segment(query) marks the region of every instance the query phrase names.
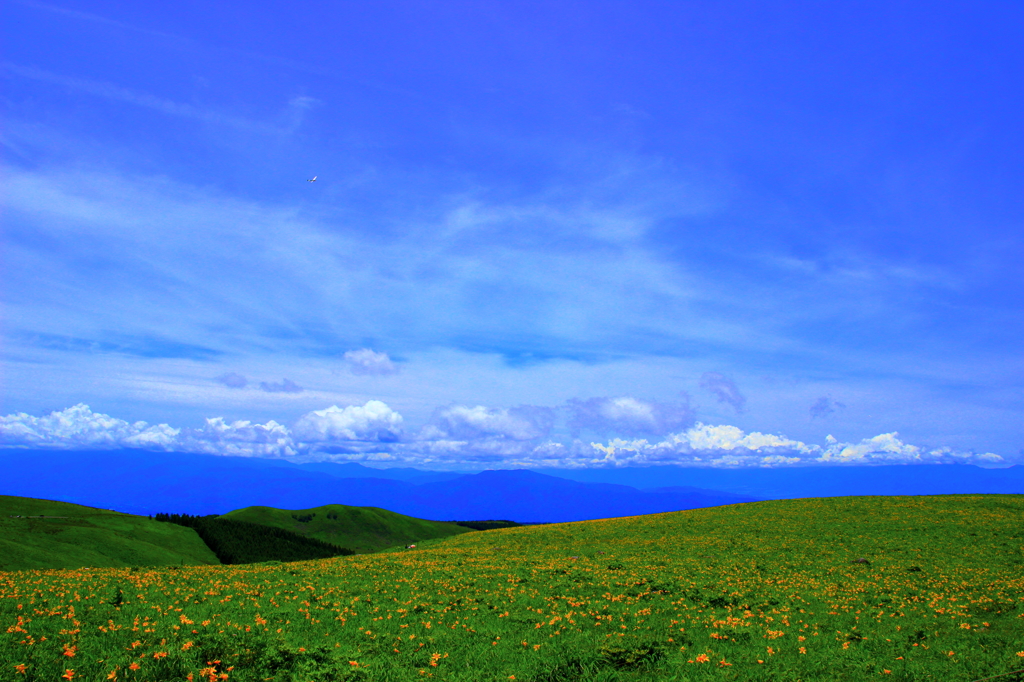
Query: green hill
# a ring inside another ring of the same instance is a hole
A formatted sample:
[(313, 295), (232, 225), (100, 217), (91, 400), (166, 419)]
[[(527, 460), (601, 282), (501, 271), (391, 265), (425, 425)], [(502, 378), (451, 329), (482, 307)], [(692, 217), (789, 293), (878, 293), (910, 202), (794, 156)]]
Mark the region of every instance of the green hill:
[(342, 505), (327, 505), (310, 509), (296, 510), (283, 510), (270, 507), (257, 506), (236, 510), (220, 516), (219, 518), (244, 521), (283, 529), (336, 545), (352, 549), (359, 553), (367, 553), (386, 548), (456, 535), (474, 531), (452, 523), (430, 521), (407, 516), (375, 507), (357, 507)]
[(142, 517), (68, 503), (30, 498), (0, 495), (0, 571), (58, 568), (189, 565), (213, 565), (221, 563), (193, 529), (158, 522)]
[(270, 561), (292, 562), (343, 556), (354, 554), (354, 550), (335, 546), (318, 539), (298, 534), (282, 528), (252, 523), (246, 521), (213, 516), (197, 516), (159, 513), (154, 520), (174, 523), (194, 529), (201, 538), (223, 564), (240, 564)]

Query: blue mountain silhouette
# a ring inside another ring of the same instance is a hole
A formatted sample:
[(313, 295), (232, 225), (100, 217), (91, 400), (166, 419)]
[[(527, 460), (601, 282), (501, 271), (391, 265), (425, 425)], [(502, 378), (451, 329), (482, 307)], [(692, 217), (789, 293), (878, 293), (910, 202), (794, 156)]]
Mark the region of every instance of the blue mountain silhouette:
[(751, 496), (705, 490), (643, 491), (628, 486), (605, 483), (584, 483), (525, 470), (489, 471), (473, 474), (403, 471), (394, 472), (403, 478), (430, 482), (376, 478), (389, 472), (350, 465), (309, 466), (262, 459), (135, 451), (17, 451), (0, 452), (0, 494), (52, 499), (140, 514), (163, 512), (210, 514), (256, 505), (298, 510), (333, 503), (357, 506), (375, 506), (416, 517), (437, 520), (507, 519), (522, 522), (558, 522), (656, 513), (751, 501)]

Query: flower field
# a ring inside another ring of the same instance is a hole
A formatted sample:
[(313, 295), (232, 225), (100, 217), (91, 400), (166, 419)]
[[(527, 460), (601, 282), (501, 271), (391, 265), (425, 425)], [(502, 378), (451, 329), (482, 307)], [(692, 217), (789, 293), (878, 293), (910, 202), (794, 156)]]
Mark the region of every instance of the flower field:
[[(477, 532), (420, 543), (418, 548), (305, 562), (151, 569), (82, 569), (0, 573), (0, 680), (60, 682), (64, 680), (306, 682), (334, 680), (687, 680), (974, 680), (1024, 669), (1024, 495), (861, 497), (774, 501), (638, 517)], [(1024, 679), (1011, 673), (999, 681)]]

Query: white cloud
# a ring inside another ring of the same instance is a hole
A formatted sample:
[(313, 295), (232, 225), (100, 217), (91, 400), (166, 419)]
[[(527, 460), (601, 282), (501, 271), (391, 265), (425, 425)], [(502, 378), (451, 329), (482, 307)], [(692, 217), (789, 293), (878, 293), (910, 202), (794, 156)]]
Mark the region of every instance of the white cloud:
[(446, 438), (468, 440), (495, 438), (522, 441), (537, 439), (548, 435), (554, 423), (555, 411), (551, 408), (528, 406), (521, 406), (508, 409), (489, 408), (482, 406), (469, 407), (460, 405), (453, 405), (437, 411), (429, 424), (421, 432), (420, 439), (430, 440)]
[[(302, 415), (291, 429), (273, 420), (263, 424), (209, 417), (200, 429), (177, 429), (165, 424), (131, 423), (91, 411), (84, 403), (39, 418), (21, 412), (0, 418), (0, 446), (70, 449), (128, 448), (258, 457), (290, 457), (362, 461), (438, 468), (511, 467), (554, 467), (577, 468), (673, 465), (718, 468), (952, 463), (1007, 464), (998, 454), (960, 451), (945, 447), (928, 450), (903, 442), (894, 431), (846, 444), (828, 435), (825, 447), (773, 434), (746, 432), (732, 425), (700, 424), (657, 440), (612, 438), (605, 443), (574, 440), (568, 444), (543, 440), (551, 431), (556, 410), (528, 405), (506, 409), (454, 405), (438, 410), (429, 424), (410, 439), (401, 434), (402, 417), (382, 401), (370, 400), (363, 405), (335, 406)], [(624, 402), (626, 415), (648, 414), (633, 404)]]
[(344, 354), (344, 359), (348, 364), (350, 371), (356, 375), (389, 375), (398, 372), (397, 368), (386, 353), (374, 351), (368, 348), (357, 350), (349, 351)]
[(689, 407), (688, 399), (680, 404), (674, 404), (642, 401), (631, 397), (608, 398), (572, 399), (566, 404), (570, 413), (569, 422), (570, 430), (576, 437), (583, 428), (597, 433), (648, 434), (661, 435), (680, 428), (693, 421), (694, 411)]
[(248, 421), (236, 421), (229, 424), (219, 417), (206, 419), (206, 425), (201, 429), (184, 429), (170, 449), (181, 451), (217, 455), (263, 457), (288, 457), (298, 454), (298, 449), (286, 427), (272, 420), (264, 424), (254, 424)]
[(102, 448), (125, 447), (162, 448), (174, 442), (180, 431), (165, 424), (152, 426), (143, 421), (131, 423), (102, 414), (93, 413), (87, 404), (81, 404), (39, 418), (23, 413), (19, 413), (0, 418), (0, 443), (13, 445), (47, 447), (61, 447), (70, 449), (96, 447)]
[(370, 400), (362, 406), (348, 406), (342, 409), (335, 405), (323, 410), (313, 411), (300, 418), (295, 425), (294, 434), (297, 439), (305, 443), (353, 440), (392, 440), (395, 433), (399, 431), (403, 420), (400, 414), (394, 411), (386, 403), (376, 400)]
[(983, 463), (990, 464), (1004, 462), (1003, 458), (993, 453), (974, 453), (942, 448), (927, 451), (899, 440), (896, 433), (883, 434), (855, 443), (840, 443), (831, 435), (826, 438), (827, 448), (775, 435), (756, 432), (746, 433), (732, 425), (707, 425), (699, 423), (686, 431), (672, 435), (658, 443), (650, 443), (646, 440), (632, 440), (613, 439), (606, 445), (595, 443), (590, 444), (600, 455), (591, 460), (577, 458), (566, 464), (573, 466), (623, 466), (669, 464), (692, 466), (735, 467), (769, 467), (791, 465), (888, 464)]

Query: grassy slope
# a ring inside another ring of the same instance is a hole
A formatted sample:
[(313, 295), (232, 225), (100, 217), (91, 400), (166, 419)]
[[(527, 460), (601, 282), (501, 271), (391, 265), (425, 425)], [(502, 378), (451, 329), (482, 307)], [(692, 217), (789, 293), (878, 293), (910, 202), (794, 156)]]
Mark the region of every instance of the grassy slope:
[[(62, 502), (11, 496), (0, 496), (0, 571), (57, 568), (147, 566), (220, 564), (215, 556), (192, 529), (154, 521), (138, 516)], [(69, 517), (40, 519), (11, 518), (15, 515)]]
[[(181, 680), (223, 660), (234, 682), (299, 679), (340, 679), (390, 682), (431, 677), (433, 682), (480, 682), (582, 680), (595, 682), (710, 681), (754, 682), (867, 680), (969, 682), (1018, 670), (1024, 658), (1024, 495), (964, 496), (831, 498), (772, 501), (656, 515), (490, 531), (424, 542), (420, 548), (290, 564), (200, 567), (133, 574), (125, 570), (0, 575), (7, 597), (0, 605), (0, 660), (25, 661), (29, 680), (58, 680), (69, 666), (63, 652), (70, 605), (99, 622), (112, 619), (116, 628), (83, 628), (75, 643), (87, 655), (74, 658), (75, 679), (99, 680), (141, 662), (138, 680)], [(125, 604), (115, 607), (103, 602), (129, 579), (134, 582)], [(145, 637), (133, 629), (142, 618), (154, 618)], [(22, 642), (28, 633), (38, 641), (31, 649)], [(176, 629), (186, 616), (195, 630)], [(24, 628), (18, 618), (33, 613)]]
[[(424, 520), (373, 507), (357, 507), (341, 505), (327, 505), (321, 507), (299, 510), (283, 510), (269, 507), (255, 506), (229, 512), (221, 517), (281, 528), (364, 553), (426, 540), (446, 537), (474, 531), (454, 524)], [(308, 523), (299, 523), (292, 515), (301, 516), (315, 513), (315, 517)], [(338, 519), (328, 519), (328, 514), (336, 514)]]

